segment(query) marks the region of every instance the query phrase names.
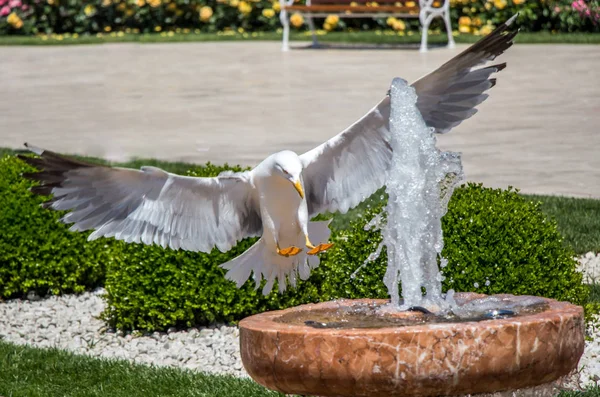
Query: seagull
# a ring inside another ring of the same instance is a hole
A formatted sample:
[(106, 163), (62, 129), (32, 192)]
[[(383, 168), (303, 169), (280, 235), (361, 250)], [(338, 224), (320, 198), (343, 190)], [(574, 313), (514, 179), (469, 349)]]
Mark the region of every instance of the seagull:
[[(40, 183), (30, 189), (33, 193), (54, 196), (42, 206), (55, 210), (69, 211), (60, 221), (71, 225), (70, 231), (92, 231), (87, 240), (110, 237), (130, 243), (156, 244), (160, 246), (199, 252), (211, 252), (215, 247), (223, 252), (230, 250), (241, 238), (260, 237), (254, 245), (239, 256), (220, 266), (227, 270), (226, 277), (240, 287), (253, 275), (257, 289), (266, 280), (262, 290), (265, 295), (270, 293), (277, 279), (279, 292), (285, 291), (288, 282), (294, 288), (298, 277), (304, 281), (319, 264), (318, 254), (331, 248), (329, 222), (311, 222), (312, 217), (325, 212), (345, 213), (373, 194), (384, 185), (392, 154), (389, 125), (390, 98), (389, 92), (380, 102), (358, 121), (326, 142), (300, 156), (289, 149), (272, 154), (251, 170), (242, 172), (225, 172), (216, 177), (194, 177), (172, 174), (155, 167), (145, 166), (138, 170), (88, 163), (26, 144), (27, 148), (39, 157), (19, 156), (40, 171), (22, 175)], [(489, 97), (484, 93), (496, 84), (496, 79), (489, 76), (506, 68), (506, 62), (485, 66), (510, 47), (518, 31), (510, 28), (515, 19), (515, 15), (488, 35), (437, 69), (411, 84), (418, 97), (416, 105), (427, 125), (437, 133), (446, 133), (477, 112), (476, 106)]]

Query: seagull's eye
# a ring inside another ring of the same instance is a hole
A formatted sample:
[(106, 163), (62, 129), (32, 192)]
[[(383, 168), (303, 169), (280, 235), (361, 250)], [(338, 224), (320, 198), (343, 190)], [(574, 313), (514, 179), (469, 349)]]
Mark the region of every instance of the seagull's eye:
[(283, 169), (282, 170), (285, 175), (289, 175), (289, 172), (287, 170)]

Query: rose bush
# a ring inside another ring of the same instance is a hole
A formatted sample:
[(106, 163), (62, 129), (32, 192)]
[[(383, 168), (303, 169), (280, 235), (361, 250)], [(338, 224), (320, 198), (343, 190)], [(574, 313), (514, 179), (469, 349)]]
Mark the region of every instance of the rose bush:
[[(145, 32), (180, 31), (184, 32), (273, 31), (282, 27), (279, 20), (280, 6), (278, 0), (0, 0), (0, 34), (6, 35), (11, 34), (31, 35), (40, 34), (94, 34), (108, 32)], [(582, 31), (595, 32), (600, 31), (600, 8), (597, 0), (450, 0), (452, 18), (454, 29), (462, 33), (487, 34), (497, 25), (519, 11), (518, 25), (525, 31), (554, 31), (567, 32)], [(415, 19), (401, 20), (396, 18), (364, 19), (340, 19), (336, 14), (316, 20), (317, 27), (324, 32), (339, 30), (393, 30), (401, 33), (419, 30), (419, 22)], [(303, 30), (307, 28), (305, 19), (300, 14), (291, 14), (290, 21), (293, 28)], [(417, 4), (412, 0), (402, 1), (409, 7)], [(379, 5), (375, 2), (366, 2), (375, 10)], [(438, 19), (432, 29), (443, 27)], [(442, 2), (436, 1), (433, 6), (440, 6)], [(300, 3), (306, 0), (296, 0)]]
[[(278, 16), (280, 9), (279, 2), (270, 0), (120, 0), (0, 0), (0, 34), (45, 34), (56, 33), (91, 34), (116, 31), (155, 32), (176, 30), (209, 32), (226, 31), (271, 31), (280, 28)], [(526, 31), (599, 31), (600, 11), (597, 1), (574, 0), (571, 4), (569, 0), (550, 1), (544, 0), (451, 0), (453, 25), (460, 33), (487, 34), (497, 25), (519, 11), (519, 26)], [(340, 19), (333, 14), (324, 19), (317, 20), (318, 26), (326, 31), (353, 29), (392, 29), (400, 32), (418, 29), (418, 20), (403, 21), (395, 18), (373, 20), (353, 19)], [(300, 14), (292, 14), (290, 20), (295, 29), (306, 29), (305, 20)], [(415, 1), (405, 1), (406, 6), (413, 6)], [(376, 9), (379, 5), (374, 2), (367, 4)]]

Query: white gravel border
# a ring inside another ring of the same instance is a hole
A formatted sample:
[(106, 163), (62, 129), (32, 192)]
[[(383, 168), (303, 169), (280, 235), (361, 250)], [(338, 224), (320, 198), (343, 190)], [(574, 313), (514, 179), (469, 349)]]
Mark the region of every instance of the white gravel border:
[(76, 353), (99, 357), (124, 359), (137, 363), (184, 368), (218, 374), (228, 374), (245, 377), (249, 376), (243, 368), (239, 351), (239, 329), (234, 326), (196, 328), (185, 331), (162, 333), (156, 332), (149, 336), (134, 337), (132, 334), (124, 335), (120, 332), (106, 332), (106, 324), (97, 318), (104, 309), (105, 303), (100, 297), (104, 292), (103, 288), (90, 293), (52, 297), (41, 300), (11, 300), (0, 304), (0, 336), (3, 340), (17, 344), (27, 344), (37, 347), (56, 347)]

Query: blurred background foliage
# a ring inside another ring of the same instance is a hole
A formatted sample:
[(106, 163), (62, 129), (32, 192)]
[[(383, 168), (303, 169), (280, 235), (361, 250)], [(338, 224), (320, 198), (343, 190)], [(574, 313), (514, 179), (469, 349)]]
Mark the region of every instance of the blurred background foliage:
[[(232, 33), (276, 31), (281, 28), (279, 17), (281, 7), (278, 0), (25, 0), (0, 0), (0, 35), (17, 35), (70, 34), (75, 35), (129, 33), (177, 32), (186, 33), (217, 32)], [(600, 7), (597, 0), (450, 0), (453, 27), (457, 32), (484, 35), (516, 12), (520, 13), (517, 23), (523, 31), (580, 32), (600, 32)], [(394, 30), (399, 34), (418, 32), (419, 24), (418, 19), (381, 18), (377, 19), (347, 18), (341, 19), (334, 15), (315, 20), (320, 33), (331, 31)], [(292, 14), (290, 18), (293, 29), (307, 30), (306, 20), (299, 14)], [(411, 0), (403, 0), (403, 5), (412, 6), (418, 4)], [(443, 26), (438, 18), (432, 29), (438, 29)], [(376, 9), (379, 5), (375, 2), (366, 3)], [(441, 1), (436, 1), (434, 5), (441, 6)], [(306, 0), (297, 0), (300, 4)]]

